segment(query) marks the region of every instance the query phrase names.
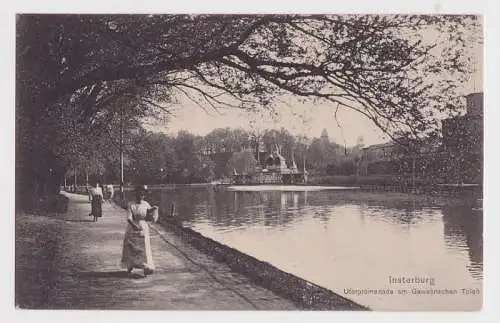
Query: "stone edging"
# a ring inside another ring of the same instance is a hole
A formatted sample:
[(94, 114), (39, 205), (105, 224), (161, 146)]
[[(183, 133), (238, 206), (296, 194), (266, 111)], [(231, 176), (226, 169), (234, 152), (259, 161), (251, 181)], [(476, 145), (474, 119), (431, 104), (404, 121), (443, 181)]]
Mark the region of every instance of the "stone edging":
[[(266, 262), (261, 261), (242, 252), (204, 236), (198, 232), (184, 226), (175, 219), (164, 215), (160, 220), (161, 225), (175, 233), (182, 239), (200, 251), (213, 257), (216, 261), (225, 263), (234, 271), (242, 274), (252, 280), (255, 284), (263, 287), (297, 304), (302, 308), (310, 310), (347, 310), (366, 311), (371, 309), (322, 287), (279, 269)], [(127, 204), (126, 201), (114, 201), (122, 207)]]
[(317, 310), (370, 310), (370, 309), (341, 296), (327, 289), (285, 272), (277, 268), (266, 262), (263, 262), (240, 251), (206, 237), (195, 231), (189, 228), (184, 227), (174, 219), (162, 219), (161, 225), (177, 234), (184, 240), (202, 252), (213, 256), (215, 260), (227, 264), (234, 271), (242, 274), (249, 278), (256, 284), (274, 292), (279, 295), (298, 304), (304, 309)]

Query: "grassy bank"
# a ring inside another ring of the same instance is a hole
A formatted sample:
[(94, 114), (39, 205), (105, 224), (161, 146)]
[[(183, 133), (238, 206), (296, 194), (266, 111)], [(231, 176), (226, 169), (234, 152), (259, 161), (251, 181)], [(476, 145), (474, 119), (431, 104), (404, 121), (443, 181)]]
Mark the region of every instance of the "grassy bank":
[(334, 199), (339, 200), (359, 203), (378, 204), (386, 204), (384, 203), (396, 204), (400, 203), (403, 204), (414, 203), (420, 206), (434, 206), (457, 205), (466, 205), (473, 204), (476, 199), (472, 196), (468, 198), (448, 196), (435, 196), (427, 194), (416, 194), (401, 192), (385, 192), (361, 190), (339, 190), (334, 192)]
[[(404, 185), (405, 179), (398, 176), (390, 175), (361, 176), (348, 175), (324, 175), (314, 174), (308, 177), (308, 183), (314, 185), (327, 185), (350, 186), (368, 185), (389, 186), (399, 186)], [(425, 186), (434, 184), (428, 179), (421, 179), (417, 178), (415, 181), (415, 185), (420, 186)], [(408, 183), (409, 185), (409, 179), (407, 179)]]
[(309, 185), (345, 186), (355, 186), (368, 191), (374, 191), (388, 193), (388, 192), (409, 193), (416, 195), (422, 195), (441, 196), (457, 198), (478, 198), (482, 196), (482, 185), (470, 186), (443, 186), (442, 183), (426, 178), (416, 178), (414, 182), (410, 179), (391, 175), (385, 176), (327, 176), (313, 175), (308, 180)]
[(42, 196), (31, 205), (22, 205), (16, 206), (16, 212), (20, 213), (25, 212), (31, 214), (59, 213), (63, 213), (67, 211), (68, 205), (68, 199), (60, 194), (49, 194), (51, 195)]

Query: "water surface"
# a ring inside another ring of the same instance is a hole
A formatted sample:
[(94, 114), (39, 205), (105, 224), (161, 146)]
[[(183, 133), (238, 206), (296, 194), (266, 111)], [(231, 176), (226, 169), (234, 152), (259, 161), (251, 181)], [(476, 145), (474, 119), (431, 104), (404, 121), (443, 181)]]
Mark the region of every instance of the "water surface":
[[(228, 245), (288, 272), (292, 273), (376, 310), (476, 310), (482, 307), (482, 214), (474, 213), (470, 206), (444, 206), (413, 199), (407, 195), (334, 190), (316, 191), (239, 191), (215, 190), (210, 187), (190, 187), (186, 186), (152, 191), (152, 202), (159, 203), (162, 210), (170, 210), (175, 203), (175, 215), (181, 219), (185, 225), (215, 240)], [(413, 294), (414, 288), (422, 291), (447, 289), (458, 291), (454, 295)], [(352, 294), (367, 289), (391, 289), (394, 295), (370, 295)], [(427, 283), (389, 283), (389, 277), (397, 278), (402, 277), (426, 279)], [(463, 294), (464, 291), (479, 292), (479, 294)], [(406, 290), (407, 294), (399, 294), (398, 290)]]

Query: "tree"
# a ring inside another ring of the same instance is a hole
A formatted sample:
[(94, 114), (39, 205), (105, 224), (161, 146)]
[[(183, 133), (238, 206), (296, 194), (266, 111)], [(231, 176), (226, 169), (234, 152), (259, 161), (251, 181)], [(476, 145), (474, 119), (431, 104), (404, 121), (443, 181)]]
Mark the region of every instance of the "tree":
[(216, 168), (215, 162), (208, 158), (204, 158), (201, 163), (201, 167), (198, 173), (198, 176), (200, 180), (206, 182), (210, 182), (214, 180), (216, 175), (215, 172), (215, 166)]
[[(92, 128), (105, 124), (116, 117), (116, 102), (125, 99), (135, 104), (126, 105), (138, 118), (159, 112), (169, 113), (168, 103), (176, 101), (180, 94), (201, 105), (217, 107), (222, 105), (251, 109), (261, 106), (272, 106), (278, 97), (288, 94), (303, 98), (337, 103), (341, 106), (362, 113), (388, 134), (401, 130), (414, 137), (436, 129), (435, 111), (449, 111), (445, 104), (455, 100), (457, 84), (466, 77), (469, 70), (467, 48), (480, 37), (480, 24), (475, 16), (358, 15), (125, 15), (18, 15), (17, 20), (16, 55), (17, 75), (16, 97), (18, 149), (18, 172), (25, 174), (34, 169), (32, 161), (36, 155), (40, 163), (33, 175), (20, 178), (23, 187), (30, 188), (30, 181), (42, 178), (47, 166), (58, 164), (59, 157), (54, 152), (54, 133), (47, 129), (58, 125), (47, 117), (56, 106), (65, 109), (73, 102), (78, 110), (79, 122)], [(434, 30), (447, 37), (445, 46), (437, 46), (441, 39), (427, 39), (422, 35), (429, 30)]]
[(201, 161), (198, 152), (196, 140), (196, 136), (186, 131), (180, 131), (174, 141), (174, 148), (175, 154), (177, 158), (176, 163), (176, 168), (177, 178), (186, 181), (190, 181), (190, 177), (195, 176), (201, 165)]
[(232, 174), (235, 170), (239, 174), (253, 174), (257, 165), (257, 162), (251, 151), (244, 151), (242, 152), (235, 152), (232, 156), (227, 165), (228, 174)]

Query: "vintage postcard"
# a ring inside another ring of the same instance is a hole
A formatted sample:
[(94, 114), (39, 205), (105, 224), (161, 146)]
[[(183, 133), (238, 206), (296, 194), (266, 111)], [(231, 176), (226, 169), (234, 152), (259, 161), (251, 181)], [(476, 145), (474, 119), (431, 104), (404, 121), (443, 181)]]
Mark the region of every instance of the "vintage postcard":
[(16, 309), (161, 310), (480, 311), (483, 307), (483, 122), (484, 118), (483, 59), (483, 16), (476, 14), (94, 14), (33, 14), (19, 12), (15, 19), (16, 98), (15, 216), (15, 303)]

